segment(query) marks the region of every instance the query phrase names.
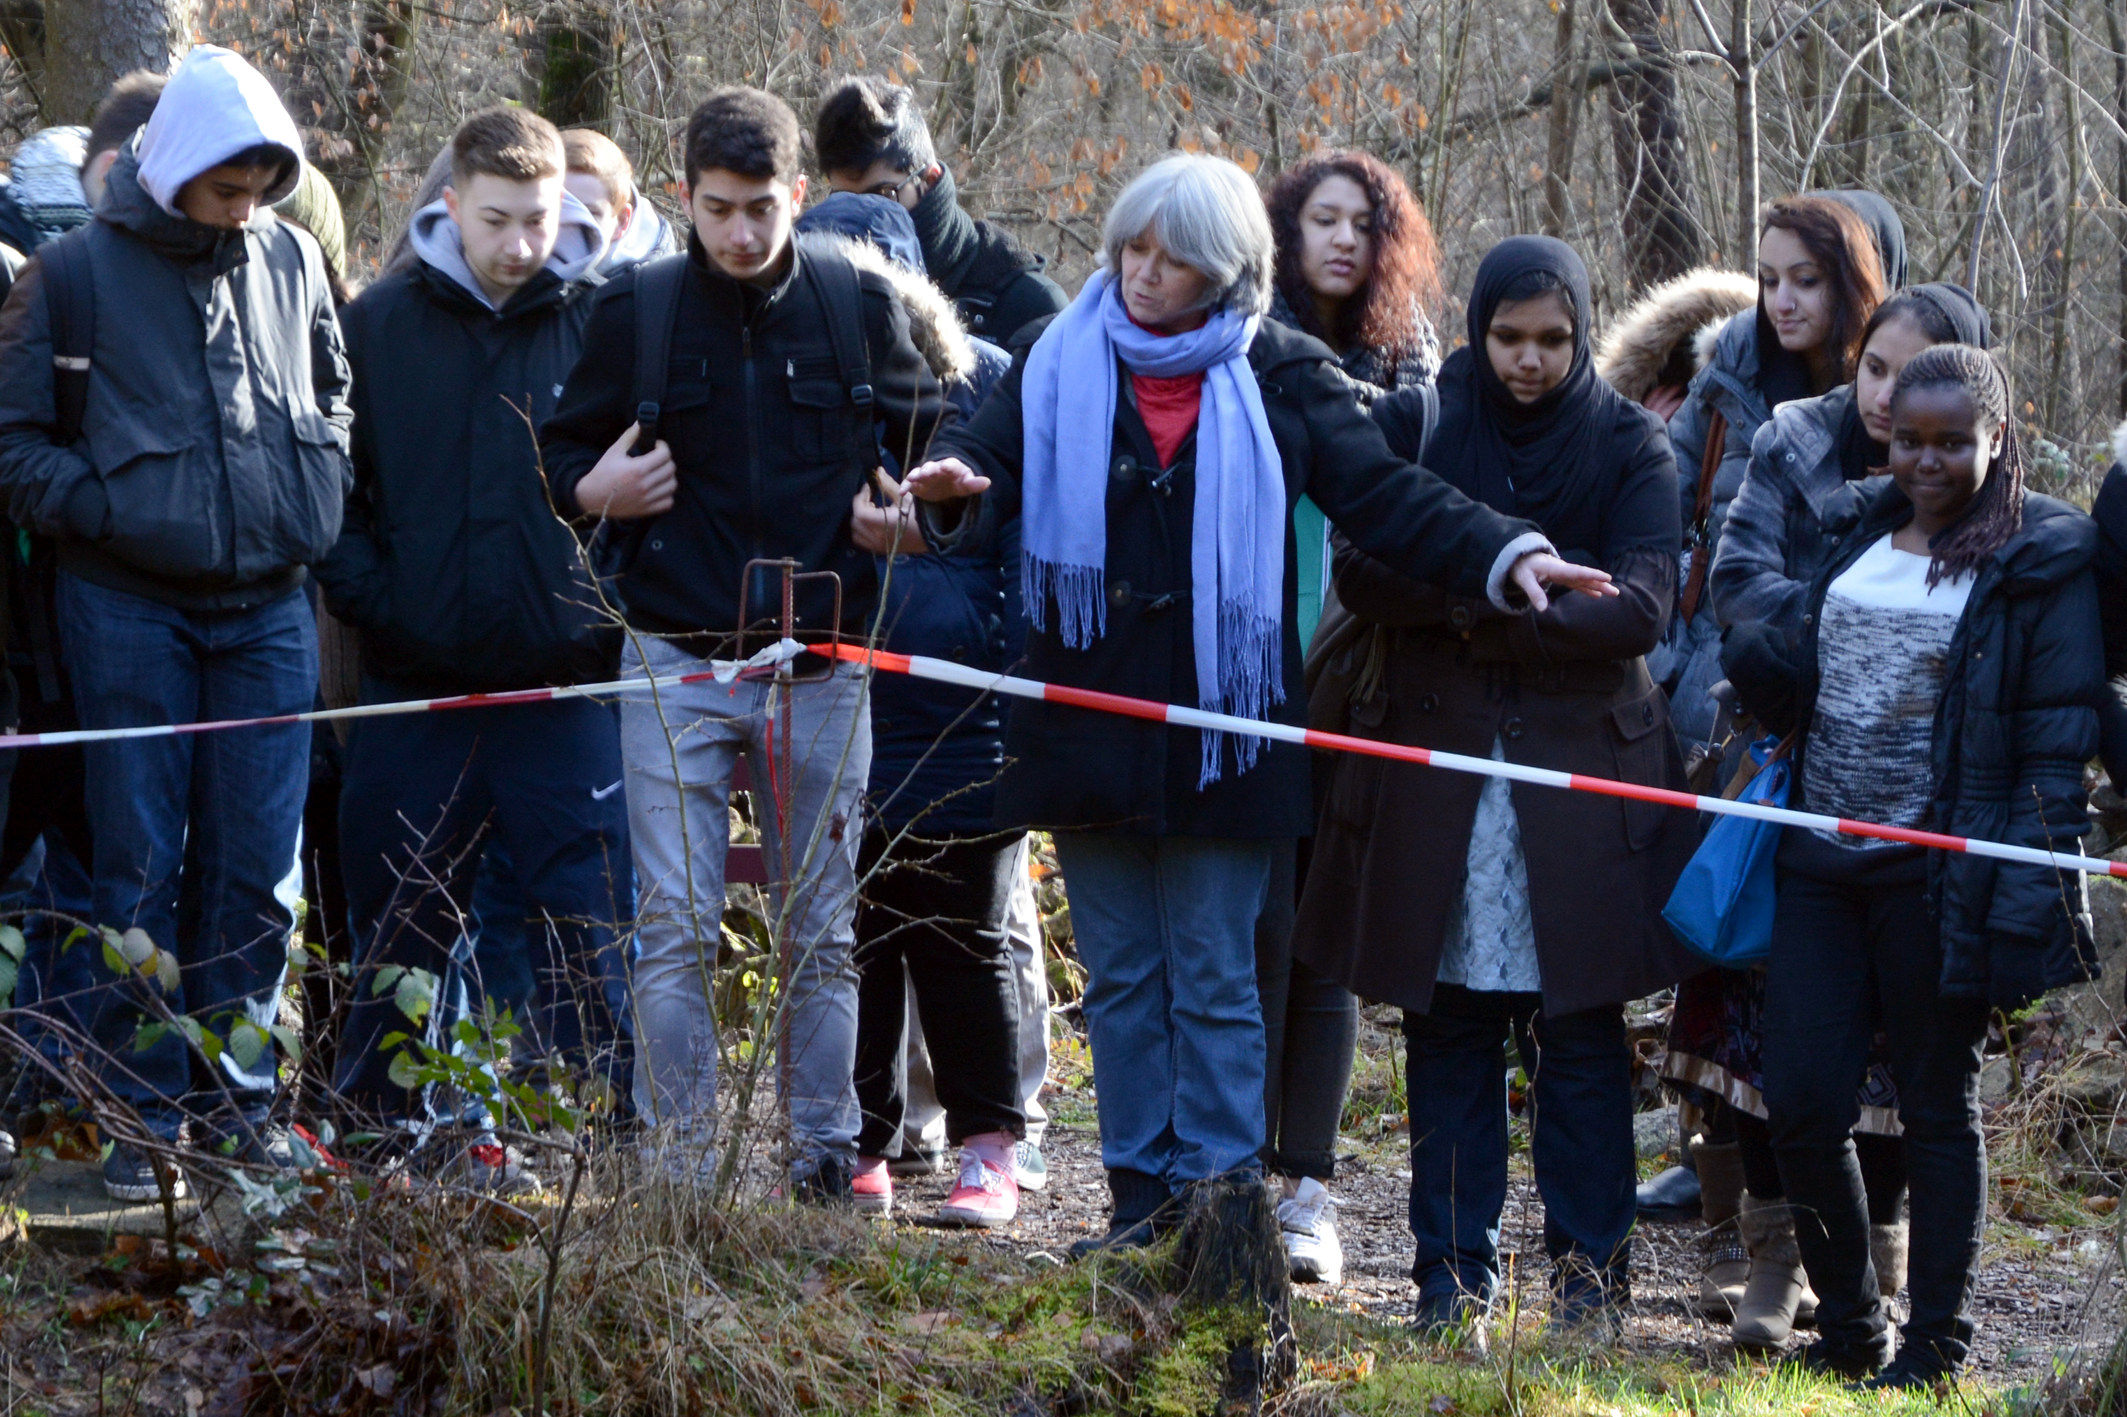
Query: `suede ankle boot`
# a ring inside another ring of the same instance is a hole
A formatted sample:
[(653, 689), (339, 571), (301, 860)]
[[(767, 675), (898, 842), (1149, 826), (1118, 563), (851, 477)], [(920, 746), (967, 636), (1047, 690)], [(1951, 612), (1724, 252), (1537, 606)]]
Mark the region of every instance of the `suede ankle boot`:
[(1735, 1306), (1732, 1336), (1739, 1349), (1777, 1349), (1786, 1344), (1800, 1319), (1805, 1297), (1813, 1314), (1816, 1297), (1809, 1293), (1796, 1241), (1792, 1213), (1785, 1199), (1763, 1200), (1744, 1193), (1738, 1223), (1751, 1256), (1748, 1280), (1743, 1295)]
[(1870, 1252), (1881, 1295), (1888, 1303), (1904, 1288), (1906, 1278), (1909, 1240), (1909, 1222), (1901, 1219), (1893, 1224), (1872, 1224), (1870, 1228)]
[(1715, 1322), (1730, 1322), (1746, 1287), (1750, 1269), (1750, 1253), (1741, 1236), (1738, 1217), (1744, 1186), (1739, 1148), (1735, 1144), (1715, 1145), (1701, 1141), (1692, 1147), (1701, 1188), (1701, 1216), (1706, 1228), (1703, 1238), (1705, 1261), (1699, 1288), (1700, 1314)]

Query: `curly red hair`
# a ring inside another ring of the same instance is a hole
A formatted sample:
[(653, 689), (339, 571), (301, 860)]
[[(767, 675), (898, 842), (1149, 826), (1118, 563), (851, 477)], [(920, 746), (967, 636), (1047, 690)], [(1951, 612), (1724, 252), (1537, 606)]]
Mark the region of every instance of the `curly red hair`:
[[(1280, 292), (1302, 329), (1343, 349), (1358, 344), (1385, 351), (1394, 360), (1413, 354), (1420, 344), (1418, 317), (1441, 299), (1440, 254), (1429, 220), (1401, 177), (1378, 158), (1360, 151), (1336, 151), (1307, 160), (1281, 173), (1265, 197), (1276, 245), (1275, 281)], [(1324, 330), (1303, 274), (1300, 213), (1319, 184), (1331, 176), (1346, 176), (1366, 193), (1373, 212), (1374, 262), (1365, 288), (1342, 306), (1335, 331)]]

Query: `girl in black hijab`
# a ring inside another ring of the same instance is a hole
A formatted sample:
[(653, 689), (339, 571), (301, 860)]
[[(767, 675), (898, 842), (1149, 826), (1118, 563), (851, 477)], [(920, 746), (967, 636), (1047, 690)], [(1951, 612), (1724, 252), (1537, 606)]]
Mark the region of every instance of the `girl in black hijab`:
[[(1332, 767), (1295, 936), (1295, 956), (1360, 993), (1404, 1008), (1413, 1150), (1411, 1209), (1421, 1325), (1437, 1328), (1475, 1321), (1498, 1282), (1496, 1236), (1508, 1169), (1502, 1044), (1511, 1031), (1533, 1080), (1532, 1145), (1553, 1262), (1554, 1326), (1610, 1332), (1624, 1291), (1635, 1184), (1624, 1002), (1673, 982), (1693, 968), (1660, 923), (1660, 910), (1693, 846), (1693, 822), (1665, 809), (1345, 756)], [(1641, 658), (1659, 640), (1673, 595), (1678, 524), (1672, 453), (1660, 421), (1615, 392), (1592, 371), (1587, 271), (1569, 246), (1547, 237), (1514, 237), (1493, 248), (1480, 267), (1468, 308), (1468, 345), (1449, 357), (1440, 375), (1440, 422), (1421, 460), (1469, 496), (1536, 522), (1555, 543), (1610, 571), (1619, 596), (1515, 614), (1416, 584), (1339, 542), (1335, 585), (1343, 605), (1371, 627), (1345, 651), (1379, 663), (1348, 707), (1354, 734), (1653, 785), (1681, 786), (1682, 767), (1663, 698)], [(1419, 456), (1419, 396), (1394, 394), (1376, 403), (1375, 414), (1400, 456)]]

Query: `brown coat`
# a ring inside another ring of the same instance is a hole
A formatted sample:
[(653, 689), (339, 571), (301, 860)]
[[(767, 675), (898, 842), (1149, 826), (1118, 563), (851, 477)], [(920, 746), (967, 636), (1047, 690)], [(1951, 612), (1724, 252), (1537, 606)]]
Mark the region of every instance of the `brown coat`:
[[(1352, 708), (1350, 732), (1358, 736), (1488, 758), (1496, 739), (1512, 762), (1681, 790), (1685, 780), (1665, 694), (1649, 680), (1641, 655), (1658, 642), (1674, 592), (1674, 557), (1650, 552), (1629, 555), (1610, 567), (1623, 593), (1611, 599), (1564, 595), (1543, 615), (1506, 616), (1484, 603), (1421, 586), (1346, 548), (1337, 557), (1337, 595), (1357, 616), (1393, 628), (1379, 688)], [(1421, 1012), (1429, 1009), (1451, 910), (1463, 888), (1466, 858), (1482, 777), (1352, 755), (1334, 755), (1294, 939), (1294, 955), (1367, 997)], [(1566, 1013), (1637, 998), (1705, 967), (1676, 942), (1659, 915), (1698, 836), (1692, 813), (1650, 804), (1517, 783), (1513, 793), (1528, 870), (1533, 923), (1547, 1013)]]

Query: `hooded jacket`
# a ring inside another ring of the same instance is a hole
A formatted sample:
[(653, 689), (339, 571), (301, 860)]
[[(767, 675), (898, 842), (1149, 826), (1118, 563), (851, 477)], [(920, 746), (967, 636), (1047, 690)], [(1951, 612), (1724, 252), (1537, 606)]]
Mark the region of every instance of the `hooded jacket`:
[[(61, 567), (95, 583), (193, 610), (257, 605), (301, 583), (302, 567), (323, 557), (337, 537), (349, 482), (347, 369), (324, 260), (315, 241), (277, 219), (263, 203), (243, 230), (222, 230), (172, 215), (142, 184), (137, 146), (113, 164), (96, 221), (63, 239), (86, 242), (97, 313), (82, 439), (70, 447), (55, 446), (51, 332), (39, 263), (26, 268), (0, 317), (0, 489), (17, 524), (58, 538)], [(189, 59), (159, 103), (163, 184), (170, 193), (235, 150), (193, 138), (190, 129), (294, 132), (265, 84), (200, 83)], [(188, 173), (169, 156), (182, 149), (203, 166)]]
[(2108, 686), (2100, 704), (2102, 741), (2101, 758), (2116, 789), (2127, 782), (2127, 422), (2122, 422), (2113, 432), (2114, 461), (2102, 483), (2092, 511), (2100, 537), (2093, 567), (2099, 598)]
[(940, 174), (912, 211), (928, 275), (954, 302), (968, 331), (1007, 348), (1021, 330), (1035, 320), (1060, 312), (1069, 301), (1061, 287), (1043, 273), (1045, 259), (1024, 249), (1012, 236), (988, 222), (972, 219), (959, 205), (951, 170), (941, 167)]
[(1720, 541), (1711, 566), (1709, 584), (1714, 611), (1723, 627), (1751, 620), (1773, 623), (1791, 637), (1798, 636), (1813, 580), (1832, 548), (1823, 523), (1849, 482), (1841, 465), (1840, 440), (1845, 421), (1854, 415), (1854, 389), (1850, 383), (1820, 397), (1782, 404), (1761, 427), (1754, 441), (1748, 474), (1729, 508)]
[[(1950, 646), (1931, 739), (1932, 802), (1928, 830), (2055, 851), (2072, 851), (2088, 829), (2082, 767), (2099, 750), (2097, 711), (2104, 679), (2096, 587), (2090, 571), (2100, 536), (2092, 519), (2062, 501), (2027, 493), (2021, 530), (1980, 566)], [(1944, 995), (1985, 998), (1998, 971), (2056, 987), (2094, 977), (2096, 968), (2084, 875), (1957, 852), (1928, 852), (1930, 903), (1941, 928)], [(1810, 585), (1799, 650), (1791, 652), (1775, 627), (1753, 625), (1730, 634), (1722, 659), (1745, 705), (1776, 733), (1812, 723), (1818, 684), (1817, 632), (1827, 588), (1877, 540), (1911, 518), (1911, 503), (1889, 478), (1850, 484), (1826, 518), (1833, 549)], [(1996, 951), (2037, 952), (2037, 967), (2001, 970)], [(1806, 731), (1798, 738), (1792, 780), (1800, 784), (1809, 743)]]
[[(1655, 287), (1620, 318), (1602, 338), (1595, 355), (1598, 373), (1625, 397), (1636, 403), (1644, 402), (1682, 362), (1685, 382), (1700, 368), (1698, 340), (1701, 333), (1754, 306), (1759, 295), (1756, 280), (1745, 274), (1708, 267), (1694, 270)], [(1678, 474), (1697, 475), (1697, 464), (1688, 469), (1679, 465)]]
[(597, 273), (606, 280), (647, 261), (674, 254), (680, 250), (680, 243), (671, 226), (651, 203), (647, 195), (638, 189), (633, 217), (629, 225), (611, 244), (598, 264)]
[(583, 207), (564, 192), (560, 239), (545, 267), (496, 310), (467, 266), (459, 227), (440, 201), (415, 215), (412, 242), (419, 260), (366, 289), (342, 314), (354, 382), (354, 483), (341, 539), (318, 573), (330, 608), (361, 634), (365, 670), (397, 688), (433, 694), (486, 691), (610, 678), (619, 637), (604, 614), (575, 532), (553, 506), (541, 473), (535, 429), (553, 409), (580, 348), (604, 237)]
[[(793, 238), (788, 266), (771, 287), (742, 283), (716, 269), (690, 231), (683, 276), (669, 350), (660, 432), (676, 459), (678, 484), (672, 509), (624, 527), (618, 541), (619, 588), (632, 624), (659, 634), (731, 636), (736, 630), (747, 561), (791, 556), (807, 571), (831, 570), (841, 575), (845, 629), (865, 624), (877, 585), (872, 559), (849, 541), (850, 506), (860, 483), (854, 460), (858, 435), (883, 420), (887, 448), (923, 450), (953, 416), (910, 336), (908, 314), (888, 279), (860, 269), (861, 313), (873, 401), (869, 416), (859, 411), (839, 374), (827, 315), (803, 270), (807, 261), (847, 261), (811, 236)], [(541, 437), (556, 504), (576, 514), (575, 487), (636, 418), (637, 267), (603, 286), (589, 316), (582, 354)], [(816, 583), (801, 589), (797, 614), (805, 637), (829, 630), (829, 595)], [(765, 604), (771, 582), (759, 574), (747, 598), (749, 613)]]
[(177, 197), (185, 183), (231, 158), (262, 147), (277, 148), (286, 156), (281, 172), (260, 199), (269, 206), (292, 194), (300, 182), (304, 149), (296, 125), (263, 75), (232, 51), (213, 45), (194, 46), (172, 75), (138, 139), (139, 185), (167, 215), (178, 217)]

